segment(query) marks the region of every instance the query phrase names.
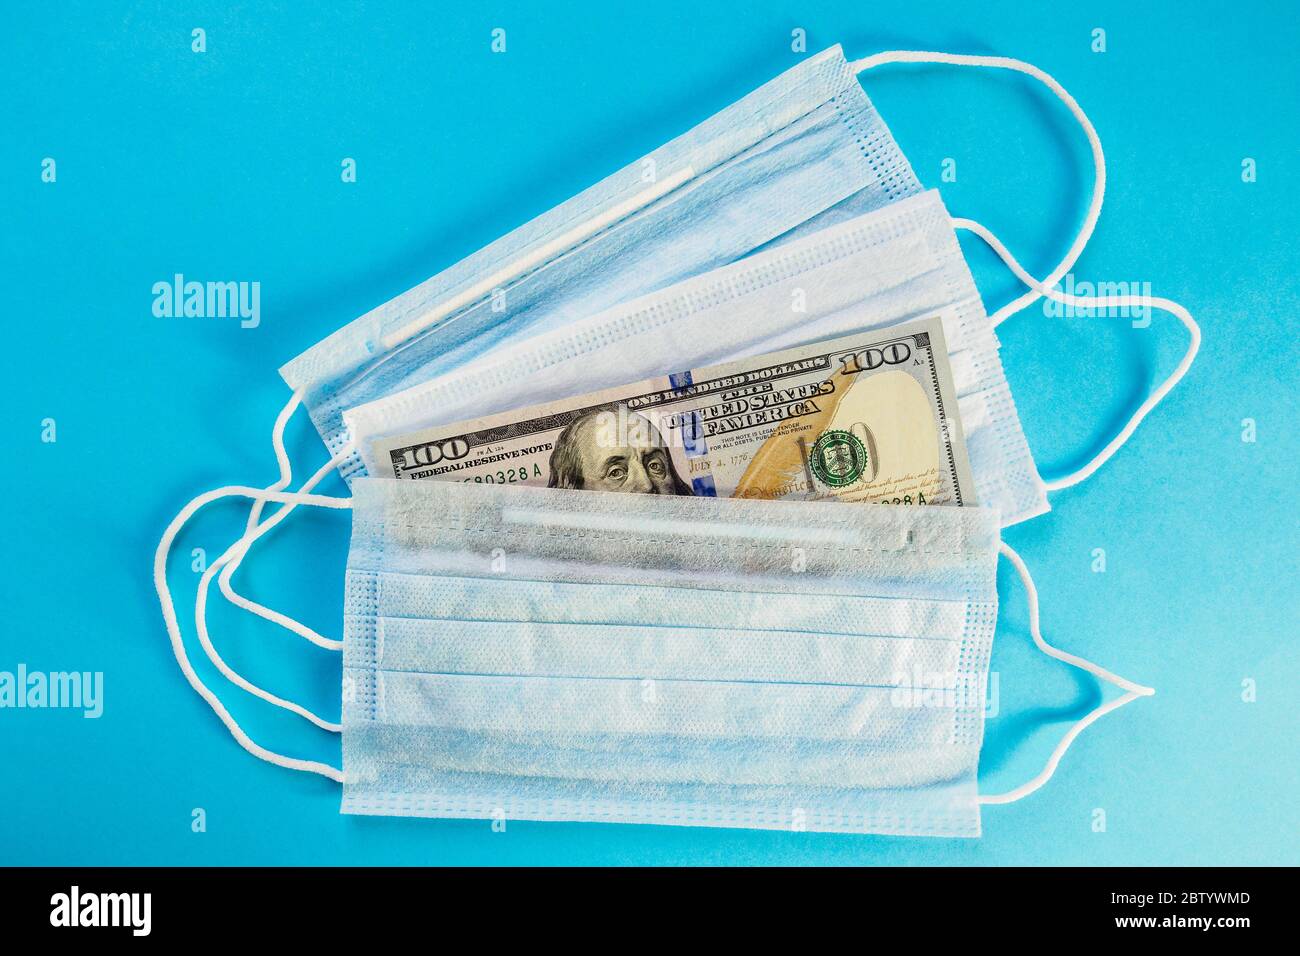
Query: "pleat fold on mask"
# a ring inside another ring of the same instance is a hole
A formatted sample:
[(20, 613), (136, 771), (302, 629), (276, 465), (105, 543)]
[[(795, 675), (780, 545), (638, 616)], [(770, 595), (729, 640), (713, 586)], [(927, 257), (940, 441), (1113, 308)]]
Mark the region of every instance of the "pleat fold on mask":
[[(341, 412), (394, 393), (481, 358), (498, 349), (735, 260), (812, 221), (831, 221), (840, 204), (856, 212), (884, 206), (921, 188), (913, 173), (837, 46), (809, 58), (681, 136), (412, 289), (348, 324), (284, 366), (280, 373), (293, 389), (302, 391), (313, 422), (333, 454), (348, 444)], [(361, 469), (359, 458), (340, 466), (345, 478)]]
[(381, 617), (374, 620), (373, 666), (384, 671), (475, 675), (653, 679), (844, 684), (851, 683), (888, 687), (917, 678), (922, 689), (930, 676), (956, 673), (962, 644), (960, 626), (953, 632), (959, 636), (900, 639), (867, 634), (832, 634), (726, 627), (654, 626), (518, 621), (475, 621)]
[(344, 811), (360, 813), (591, 820), (975, 835), (980, 827), (974, 782), (982, 733), (983, 695), (996, 611), (997, 515), (987, 509), (854, 507), (840, 504), (701, 499), (363, 478), (354, 483), (354, 527), (345, 608)]
[[(802, 788), (897, 790), (901, 807), (910, 804), (910, 792), (960, 785), (978, 760), (979, 740), (953, 740), (954, 707), (939, 694), (856, 687), (676, 681), (538, 679), (379, 673), (376, 678), (385, 710), (360, 730), (381, 729), (411, 767), (411, 747), (421, 749), (423, 770), (478, 774), (485, 778), (519, 776), (629, 785), (714, 784), (730, 794), (745, 786), (786, 787), (786, 803), (799, 806)], [(349, 766), (345, 751), (345, 775), (384, 777), (385, 764), (361, 759)], [(443, 754), (425, 749), (419, 741), (431, 737), (458, 744), (454, 752)]]
[[(705, 587), (703, 576), (689, 584), (667, 587), (638, 582), (638, 570), (604, 566), (589, 580), (512, 580), (492, 571), (493, 558), (480, 577), (457, 577), (446, 574), (450, 564), (429, 553), (413, 554), (405, 561), (388, 547), (382, 553), (383, 563), (413, 568), (422, 564), (430, 574), (349, 570), (346, 584), (349, 603), (365, 606), (378, 617), (435, 620), (531, 621), (535, 622), (616, 625), (650, 621), (663, 626), (728, 627), (741, 620), (751, 630), (794, 630), (841, 634), (876, 633), (884, 636), (949, 638), (958, 633), (969, 610), (964, 582), (941, 579), (932, 584), (930, 593), (952, 596), (901, 603), (891, 598), (908, 595), (909, 587), (895, 588), (884, 578), (872, 587), (884, 597), (840, 594), (832, 609), (824, 602), (813, 614), (799, 591), (758, 593), (736, 588), (753, 583), (721, 577), (716, 588)], [(465, 566), (467, 559), (450, 539), (461, 534), (499, 534), (495, 528), (451, 528), (434, 531), (432, 546), (455, 555), (450, 559)], [(554, 563), (512, 552), (512, 558), (539, 574), (593, 575), (575, 559), (561, 572)], [(601, 595), (594, 611), (580, 606), (580, 600), (591, 593)], [(588, 585), (625, 582), (636, 586), (594, 591)], [(788, 541), (775, 543), (781, 554), (796, 554)], [(808, 590), (818, 590), (824, 582), (820, 578), (810, 581)], [(479, 539), (479, 546), (496, 547), (490, 539)], [(771, 584), (778, 589), (787, 583), (782, 577)], [(539, 549), (549, 547), (549, 541), (532, 545)]]

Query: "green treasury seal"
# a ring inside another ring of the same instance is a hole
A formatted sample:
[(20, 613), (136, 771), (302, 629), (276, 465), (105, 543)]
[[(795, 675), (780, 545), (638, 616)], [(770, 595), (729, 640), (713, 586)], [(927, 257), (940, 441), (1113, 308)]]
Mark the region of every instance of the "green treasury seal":
[(840, 488), (851, 484), (859, 479), (868, 466), (868, 455), (863, 443), (852, 433), (842, 430), (829, 430), (820, 435), (812, 447), (809, 456), (809, 464), (816, 478), (830, 487)]

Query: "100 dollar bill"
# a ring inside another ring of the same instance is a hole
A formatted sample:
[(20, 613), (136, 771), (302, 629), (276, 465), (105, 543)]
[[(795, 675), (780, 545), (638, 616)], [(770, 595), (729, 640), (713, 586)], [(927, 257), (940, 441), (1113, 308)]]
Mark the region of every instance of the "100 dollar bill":
[(529, 485), (628, 492), (775, 499), (830, 498), (888, 504), (974, 504), (974, 494), (940, 319), (935, 317), (715, 366), (669, 375), (545, 404), (373, 441), (373, 460), (390, 465), (392, 477)]

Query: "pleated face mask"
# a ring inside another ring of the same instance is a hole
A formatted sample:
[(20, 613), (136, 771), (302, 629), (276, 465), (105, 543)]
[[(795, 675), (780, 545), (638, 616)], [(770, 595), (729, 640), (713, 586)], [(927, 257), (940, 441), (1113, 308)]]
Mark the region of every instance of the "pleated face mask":
[[(317, 722), (342, 732), (342, 768), (285, 757), (252, 743), (195, 673), (173, 628), (173, 640), (184, 671), (245, 746), (263, 759), (341, 781), (343, 812), (386, 815), (673, 824), (947, 836), (978, 836), (981, 803), (1015, 800), (1043, 784), (1077, 731), (1109, 710), (1150, 691), (1048, 647), (1040, 638), (1031, 590), (1034, 638), (1045, 651), (1120, 685), (1126, 692), (1078, 722), (1038, 777), (1007, 795), (981, 796), (977, 784), (989, 659), (997, 615), (998, 515), (987, 508), (917, 508), (690, 498), (368, 478), (355, 481), (351, 500), (247, 491), (274, 500), (354, 508), (346, 581), (341, 723)], [(169, 595), (163, 607), (174, 629)]]
[(941, 318), (978, 503), (998, 509), (1004, 524), (1015, 523), (1048, 510), (1044, 487), (1035, 468), (999, 358), (998, 343), (964, 259), (949, 216), (935, 190), (781, 244), (735, 263), (504, 349), (469, 366), (348, 412), (343, 415), (369, 472), (383, 474), (370, 452), (372, 440), (630, 383), (669, 371), (707, 366), (933, 315)]
[[(1200, 335), (1184, 309), (1166, 300), (1140, 296), (1087, 299), (1049, 290), (1082, 251), (1098, 216), (1106, 177), (1099, 139), (1080, 107), (1053, 79), (1030, 65), (1002, 58), (899, 52), (847, 63), (837, 46), (809, 59), (677, 140), (324, 340), (280, 370), (314, 421), (346, 480), (373, 472), (372, 440), (810, 342), (942, 311), (979, 500), (998, 509), (1006, 526), (1048, 511), (1046, 492), (1082, 481), (1110, 456), (1190, 366)], [(1097, 181), (1087, 217), (1072, 248), (1044, 285), (1037, 283), (983, 225), (948, 215), (936, 193), (918, 199), (916, 179), (855, 79), (862, 71), (893, 62), (937, 62), (1015, 70), (1040, 79), (1070, 108), (1092, 145)], [(1194, 336), (1184, 360), (1102, 453), (1071, 475), (1045, 483), (1034, 466), (998, 356), (995, 325), (1042, 294), (1078, 307), (1156, 306), (1174, 312)], [(985, 312), (955, 238), (954, 228), (970, 229), (989, 244), (1033, 290), (989, 317)]]
[(808, 829), (974, 836), (978, 831), (975, 778), (982, 732), (983, 686), (996, 616), (997, 517), (987, 510), (854, 508), (847, 518), (826, 507), (721, 500), (711, 506), (653, 496), (451, 485), (434, 489), (378, 478), (355, 482), (344, 630), (343, 811), (353, 813), (790, 828), (802, 822)]
[[(280, 369), (284, 379), (300, 394), (328, 448), (336, 454), (349, 443), (341, 413), (482, 358), (504, 346), (737, 259), (783, 235), (888, 204), (919, 190), (915, 176), (863, 91), (838, 46), (806, 60), (682, 136), (436, 276), (344, 327)], [(359, 460), (346, 456), (340, 469), (346, 478), (358, 470)]]
[[(281, 370), (295, 392), (271, 432), (280, 478), (266, 489), (230, 486), (195, 497), (169, 525), (155, 553), (153, 573), (172, 647), (186, 677), (245, 748), (265, 761), (343, 781), (345, 811), (436, 816), (504, 816), (962, 835), (978, 834), (980, 804), (1009, 802), (1043, 785), (1083, 726), (1149, 690), (1050, 647), (1039, 634), (1036, 594), (1022, 561), (999, 539), (1000, 527), (1046, 510), (1046, 492), (1083, 480), (1116, 451), (1191, 365), (1200, 340), (1195, 323), (1179, 304), (1149, 296), (1075, 297), (1051, 288), (1076, 260), (1098, 219), (1106, 174), (1099, 139), (1077, 104), (1052, 78), (1019, 60), (895, 52), (847, 64), (837, 48), (810, 59), (671, 144), (328, 338)], [(933, 314), (941, 317), (980, 508), (907, 507), (725, 500), (366, 479), (369, 438), (495, 411)], [(1077, 117), (1091, 144), (1098, 179), (1083, 227), (1060, 266), (1040, 284), (980, 223), (950, 218), (936, 194), (922, 194), (854, 74), (896, 61), (946, 63), (1013, 70), (1043, 81)], [(1041, 295), (1080, 308), (1154, 307), (1174, 313), (1192, 333), (1187, 355), (1110, 443), (1078, 472), (1044, 484), (1030, 458), (1001, 367), (994, 326)], [(1074, 725), (1038, 776), (1007, 795), (979, 795), (976, 781), (988, 656), (996, 617), (995, 556), (1000, 550), (1029, 589), (1031, 634), (1041, 650), (1125, 690)], [(236, 593), (230, 579), (254, 543), (303, 505), (350, 509), (354, 500), (309, 493), (336, 469), (353, 485), (356, 510), (341, 641)], [(343, 736), (343, 768), (282, 755), (250, 739), (190, 663), (167, 579), (167, 557), (184, 524), (207, 503), (234, 496), (253, 500), (244, 533), (200, 575), (194, 616), (199, 640), (217, 672), (241, 689)], [(345, 657), (342, 719), (325, 718), (246, 679), (221, 658), (206, 629), (206, 600), (214, 579), (231, 602)], [(988, 316), (957, 247), (953, 228), (971, 230), (988, 243), (1032, 291)], [(283, 430), (304, 403), (333, 457), (293, 491)]]

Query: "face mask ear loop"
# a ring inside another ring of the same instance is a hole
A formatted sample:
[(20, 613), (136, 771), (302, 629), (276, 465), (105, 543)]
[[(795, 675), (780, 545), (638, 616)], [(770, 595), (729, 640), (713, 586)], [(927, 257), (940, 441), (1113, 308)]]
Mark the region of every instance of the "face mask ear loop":
[(260, 759), (290, 769), (319, 774), (337, 782), (343, 782), (343, 771), (328, 764), (288, 757), (265, 749), (249, 738), (211, 689), (197, 676), (185, 650), (174, 605), (166, 577), (167, 559), (175, 539), (185, 524), (200, 508), (213, 501), (235, 496), (340, 509), (351, 508), (351, 499), (277, 491), (271, 491), (241, 486), (227, 486), (198, 496), (186, 505), (167, 527), (155, 552), (154, 565), (154, 582), (173, 651), (181, 670), (192, 687), (210, 706), (242, 747)]
[(1199, 326), (1185, 307), (1167, 298), (1136, 295), (1098, 297), (1074, 295), (1060, 292), (1031, 277), (1000, 240), (988, 229), (974, 220), (953, 218), (954, 227), (970, 231), (986, 242), (1020, 280), (1055, 301), (1081, 308), (1111, 309), (1143, 307), (1160, 309), (1177, 317), (1189, 331), (1190, 340), (1186, 352), (1174, 371), (1152, 392), (1132, 416), (1122, 430), (1087, 464), (1069, 475), (1044, 483), (1047, 491), (1056, 491), (1079, 483), (1088, 478), (1126, 442), (1141, 422), (1178, 383), (1191, 367), (1199, 350), (1201, 339)]
[[(342, 733), (342, 724), (328, 721), (301, 705), (273, 694), (250, 682), (228, 665), (216, 650), (209, 637), (206, 619), (207, 598), (212, 578), (235, 556), (243, 556), (254, 542), (282, 522), (298, 505), (290, 502), (235, 543), (205, 570), (199, 582), (195, 604), (195, 622), (200, 643), (209, 659), (223, 676), (245, 691), (269, 703), (303, 717), (322, 729), (335, 733)], [(304, 496), (351, 454), (350, 445), (324, 465), (294, 494)], [(279, 616), (301, 628), (305, 626), (284, 615)]]
[[(290, 617), (236, 593), (231, 579), (247, 552), (247, 547), (237, 551), (221, 570), (218, 581), (221, 592), (229, 602), (246, 611), (282, 627), (327, 650), (342, 651), (342, 642), (324, 636)], [(267, 487), (267, 491), (279, 491), (288, 486), (292, 478), (292, 467), (284, 443), (284, 432), (288, 422), (302, 401), (304, 393), (300, 390), (295, 392), (277, 417), (272, 434), (272, 444), (280, 474), (278, 481)], [(259, 521), (265, 502), (258, 499), (252, 505), (243, 538), (247, 538)]]
[(1125, 694), (1098, 707), (1076, 722), (1063, 737), (1051, 754), (1041, 772), (1029, 781), (1008, 792), (994, 795), (980, 795), (979, 803), (991, 805), (1011, 803), (1031, 794), (1049, 781), (1063, 756), (1080, 733), (1098, 719), (1140, 697), (1155, 695), (1155, 689), (1134, 683), (1082, 658), (1051, 646), (1043, 639), (1040, 628), (1038, 596), (1036, 588), (1025, 564), (1018, 554), (1003, 542), (999, 550), (1014, 566), (1027, 592), (1031, 634), (1035, 644), (1045, 654), (1089, 673), (1124, 690)]
[[(1095, 228), (1103, 204), (1106, 181), (1106, 166), (1100, 139), (1093, 125), (1075, 99), (1051, 75), (1031, 64), (1013, 58), (920, 51), (887, 51), (852, 62), (849, 67), (856, 75), (878, 66), (894, 63), (917, 63), (983, 67), (1009, 70), (1030, 76), (1046, 86), (1070, 111), (1086, 136), (1091, 150), (1095, 176), (1092, 197), (1082, 226), (1066, 255), (1045, 281), (1046, 286), (1055, 285), (1070, 269), (1081, 255)], [(989, 318), (995, 327), (1009, 317), (1037, 300), (1043, 293), (1036, 288), (1031, 290), (997, 311)]]

